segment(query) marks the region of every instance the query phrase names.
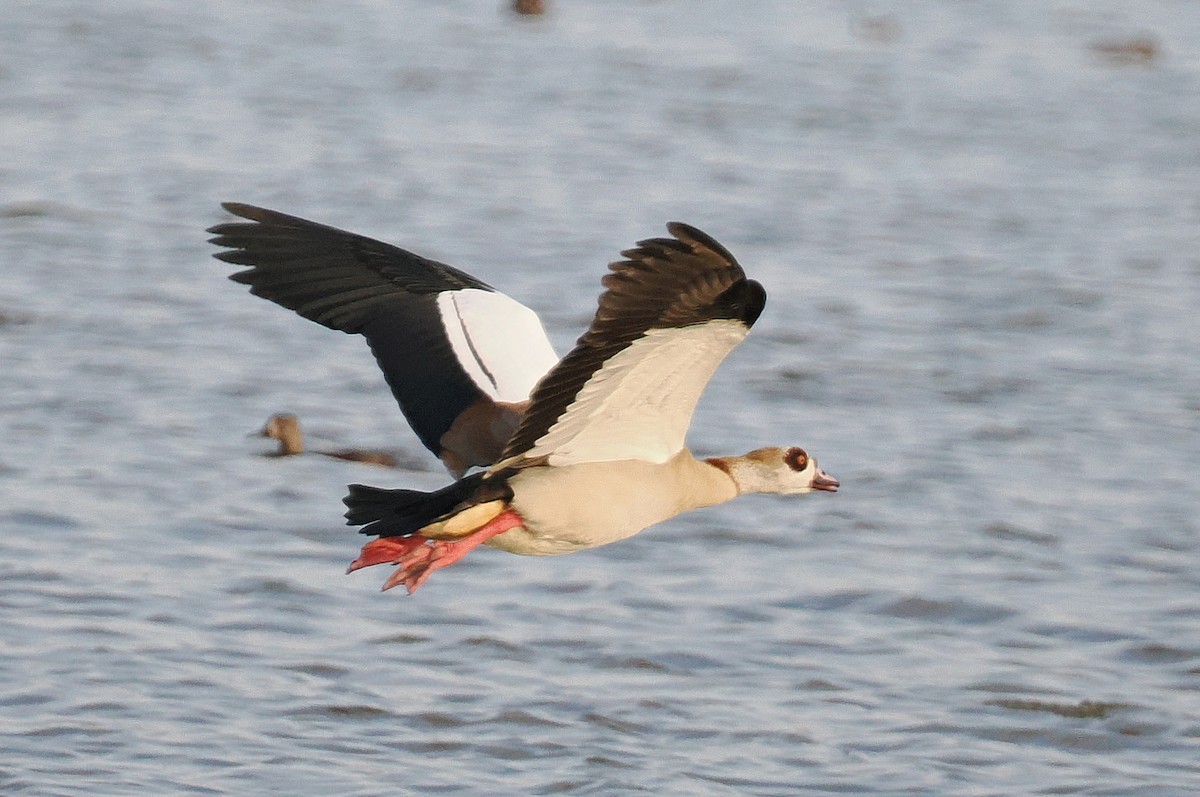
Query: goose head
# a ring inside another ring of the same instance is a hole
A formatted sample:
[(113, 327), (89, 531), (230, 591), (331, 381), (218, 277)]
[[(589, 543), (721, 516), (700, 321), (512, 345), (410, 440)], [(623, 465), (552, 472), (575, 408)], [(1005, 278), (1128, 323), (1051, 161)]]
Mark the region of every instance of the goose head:
[(739, 493), (801, 494), (816, 491), (836, 492), (840, 485), (838, 481), (819, 468), (817, 461), (800, 447), (768, 447), (754, 450), (740, 457), (711, 458), (708, 462), (726, 472), (737, 485)]

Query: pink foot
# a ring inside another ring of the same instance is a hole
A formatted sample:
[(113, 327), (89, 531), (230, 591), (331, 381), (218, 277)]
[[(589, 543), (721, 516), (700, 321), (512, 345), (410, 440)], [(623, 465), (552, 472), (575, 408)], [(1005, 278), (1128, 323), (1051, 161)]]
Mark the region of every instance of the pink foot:
[(351, 563), (346, 572), (348, 574), (362, 568), (385, 563), (399, 563), (404, 556), (416, 548), (426, 543), (427, 539), (418, 535), (408, 537), (380, 537), (365, 544), (360, 552), (359, 557)]
[(488, 540), (523, 524), (523, 519), (514, 510), (508, 509), (471, 534), (458, 540), (450, 541), (432, 540), (416, 535), (406, 538), (380, 538), (365, 545), (358, 559), (351, 564), (349, 572), (362, 567), (389, 562), (398, 564), (399, 568), (389, 577), (382, 587), (385, 591), (402, 583), (411, 595), (425, 582), (432, 573), (456, 562)]

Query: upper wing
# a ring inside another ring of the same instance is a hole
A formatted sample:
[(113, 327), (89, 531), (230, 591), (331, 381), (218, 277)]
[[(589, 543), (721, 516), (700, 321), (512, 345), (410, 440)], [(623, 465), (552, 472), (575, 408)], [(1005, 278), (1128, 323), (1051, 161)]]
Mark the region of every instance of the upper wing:
[(252, 292), (329, 328), (363, 334), (406, 418), (425, 446), (442, 458), (456, 476), (471, 465), (493, 463), (517, 423), (522, 403), (538, 380), (558, 360), (535, 313), (463, 271), (379, 241), (281, 213), (239, 203), (223, 203), (225, 210), (250, 221), (219, 224), (211, 228), (212, 243), (229, 248), (214, 255), (221, 260), (251, 268), (231, 275), (232, 280), (249, 285)]
[(554, 465), (627, 459), (664, 462), (680, 451), (698, 399), (717, 366), (744, 337), (763, 309), (766, 294), (760, 284), (747, 279), (740, 265), (724, 247), (698, 229), (677, 222), (666, 225), (673, 238), (648, 239), (621, 254), (628, 259), (611, 264), (595, 318), (574, 349), (537, 385), (523, 420), (501, 456), (501, 464), (520, 466), (545, 462)]

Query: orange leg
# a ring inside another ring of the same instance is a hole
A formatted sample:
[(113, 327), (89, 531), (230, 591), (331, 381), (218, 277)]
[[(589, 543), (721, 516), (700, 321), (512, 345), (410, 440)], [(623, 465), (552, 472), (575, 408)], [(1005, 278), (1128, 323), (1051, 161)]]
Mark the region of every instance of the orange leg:
[(469, 535), (454, 541), (432, 540), (416, 535), (405, 538), (379, 538), (365, 545), (358, 559), (351, 564), (349, 572), (367, 566), (389, 562), (398, 564), (399, 568), (390, 576), (383, 586), (383, 591), (403, 583), (409, 594), (414, 593), (427, 579), (435, 571), (453, 564), (488, 540), (523, 524), (523, 519), (514, 510), (508, 509)]

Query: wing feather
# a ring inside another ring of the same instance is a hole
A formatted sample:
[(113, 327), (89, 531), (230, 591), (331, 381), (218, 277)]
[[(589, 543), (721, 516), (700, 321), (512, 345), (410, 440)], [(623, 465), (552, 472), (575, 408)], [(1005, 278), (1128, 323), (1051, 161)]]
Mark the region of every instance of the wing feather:
[(540, 381), (520, 425), (501, 457), (501, 465), (641, 459), (663, 462), (683, 447), (686, 431), (703, 388), (721, 361), (741, 340), (762, 311), (766, 296), (760, 284), (747, 279), (740, 265), (724, 247), (698, 229), (678, 222), (666, 226), (673, 237), (649, 239), (622, 253), (626, 259), (610, 265), (595, 318), (574, 349)]
[(455, 471), (471, 464), (490, 464), (506, 442), (512, 425), (479, 423), (483, 439), (465, 440), (479, 452), (468, 456), (459, 450), (451, 466), (444, 437), (470, 407), (475, 415), (490, 418), (515, 413), (510, 405), (522, 402), (557, 358), (534, 312), (463, 271), (382, 242), (286, 214), (241, 203), (223, 203), (224, 209), (248, 221), (227, 222), (210, 228), (211, 242), (226, 249), (213, 255), (224, 262), (250, 267), (230, 275), (232, 280), (250, 286), (250, 292), (329, 328), (364, 335), (403, 413), (424, 444)]

